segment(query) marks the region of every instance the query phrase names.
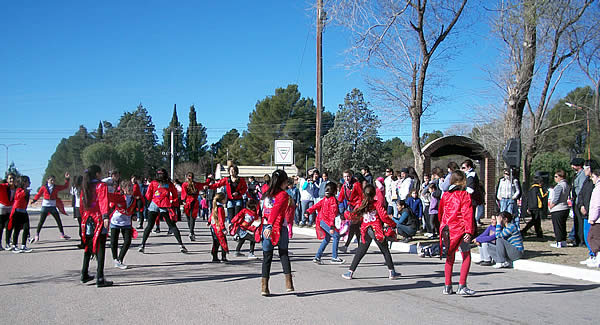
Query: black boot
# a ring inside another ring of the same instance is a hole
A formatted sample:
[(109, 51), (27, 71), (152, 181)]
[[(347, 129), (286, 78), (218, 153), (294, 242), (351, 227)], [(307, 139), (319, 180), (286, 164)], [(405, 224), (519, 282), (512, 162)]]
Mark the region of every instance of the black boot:
[(86, 273), (87, 274), (82, 274), (80, 279), (81, 283), (86, 283), (94, 279), (94, 276), (90, 276), (90, 275)]
[(113, 282), (111, 281), (106, 280), (103, 278), (99, 278), (96, 284), (98, 288), (104, 287), (108, 287), (113, 285)]
[(228, 262), (228, 260), (226, 256), (227, 253), (224, 251), (222, 251), (221, 254), (222, 258), (221, 259), (222, 262)]

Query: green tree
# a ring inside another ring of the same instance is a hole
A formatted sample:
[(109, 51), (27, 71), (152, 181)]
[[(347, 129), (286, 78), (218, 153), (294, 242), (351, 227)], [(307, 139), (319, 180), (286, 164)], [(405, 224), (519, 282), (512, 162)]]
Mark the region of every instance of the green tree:
[(93, 144), (86, 147), (83, 151), (81, 157), (85, 166), (89, 166), (93, 164), (100, 165), (101, 167), (106, 166), (117, 167), (117, 164), (119, 157), (117, 150), (115, 150), (113, 146), (102, 142), (98, 142)]
[(138, 174), (144, 167), (144, 154), (142, 148), (140, 144), (132, 140), (128, 140), (117, 145), (116, 149), (116, 153), (118, 158), (115, 162), (120, 171), (122, 176), (129, 178), (133, 174)]
[(239, 140), (240, 135), (237, 129), (232, 129), (223, 135), (219, 141), (211, 145), (210, 150), (213, 155), (214, 155), (215, 159), (215, 163), (225, 164), (227, 160), (228, 156), (233, 158), (229, 151), (233, 149), (233, 145)]
[[(413, 157), (411, 148), (407, 145), (398, 137), (394, 137), (383, 142), (382, 147), (382, 151), (381, 160), (383, 167), (387, 168), (390, 167), (397, 169), (400, 165), (400, 161), (405, 161), (409, 160)], [(372, 169), (373, 173), (377, 170)]]
[(194, 105), (190, 106), (189, 118), (189, 122), (185, 138), (185, 155), (187, 160), (194, 162), (199, 162), (200, 158), (204, 156), (207, 150), (207, 139), (206, 128), (202, 124), (197, 122), (197, 118), (196, 111)]
[(176, 104), (174, 106), (172, 118), (170, 122), (168, 127), (163, 129), (163, 135), (162, 152), (171, 152), (171, 130), (174, 134), (174, 141), (173, 139), (175, 158), (174, 160), (176, 164), (180, 159), (184, 157), (185, 152), (183, 142), (183, 126), (178, 120), (176, 108)]
[(550, 177), (550, 185), (554, 184), (552, 176), (559, 169), (564, 170), (567, 174), (567, 180), (572, 179), (573, 171), (570, 167), (570, 160), (568, 155), (564, 153), (560, 152), (545, 152), (537, 155), (534, 159), (532, 163), (529, 176), (532, 177), (534, 176), (536, 172), (540, 171), (549, 173)]
[(9, 166), (6, 172), (5, 171), (4, 179), (6, 179), (8, 175), (8, 174), (12, 173), (16, 175), (17, 177), (20, 176), (21, 176), (21, 174), (16, 167), (14, 161), (12, 161)]
[(60, 183), (63, 179), (65, 171), (69, 171), (72, 175), (81, 174), (85, 168), (85, 164), (82, 160), (82, 153), (85, 148), (97, 140), (93, 139), (82, 124), (76, 133), (68, 138), (63, 138), (57, 146), (55, 151), (49, 161), (42, 180), (42, 185), (49, 175), (55, 175)]
[(144, 168), (138, 172), (148, 175), (159, 163), (161, 159), (160, 151), (157, 145), (157, 136), (155, 132), (155, 126), (146, 108), (140, 103), (134, 111), (130, 112), (125, 112), (120, 118), (117, 126), (113, 132), (117, 144), (128, 141), (133, 141), (140, 144), (145, 162)]
[(422, 147), (426, 145), (432, 141), (436, 139), (440, 138), (444, 136), (442, 131), (437, 130), (433, 130), (431, 133), (427, 132), (423, 133), (423, 134), (421, 137), (421, 145)]
[(372, 170), (380, 170), (382, 163), (380, 159), (383, 149), (383, 145), (382, 141), (378, 136), (377, 128), (380, 126), (380, 121), (373, 111), (369, 107), (369, 103), (364, 100), (362, 92), (358, 89), (354, 89), (345, 96), (344, 104), (339, 105), (338, 111), (335, 117), (334, 125), (325, 136), (323, 140), (323, 164), (325, 169), (336, 176), (344, 169), (350, 168), (356, 171), (365, 166), (369, 166)]

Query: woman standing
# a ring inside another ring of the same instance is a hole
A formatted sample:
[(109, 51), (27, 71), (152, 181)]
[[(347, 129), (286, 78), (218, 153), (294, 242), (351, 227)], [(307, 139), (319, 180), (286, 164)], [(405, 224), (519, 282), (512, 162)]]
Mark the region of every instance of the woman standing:
[(8, 227), (9, 220), (16, 191), (15, 181), (15, 174), (9, 173), (7, 176), (5, 183), (0, 184), (0, 243), (1, 245), (2, 234), (6, 227), (6, 237), (5, 239), (6, 243), (5, 250), (11, 250), (12, 248), (10, 245), (10, 236), (11, 232)]
[(447, 254), (444, 273), (445, 275), (445, 283), (443, 294), (453, 294), (452, 281), (452, 270), (455, 259), (455, 254), (458, 249), (461, 252), (463, 261), (461, 267), (459, 285), (457, 294), (462, 295), (474, 295), (475, 291), (467, 288), (467, 277), (470, 269), (471, 257), (470, 248), (470, 243), (474, 233), (473, 209), (469, 193), (465, 191), (466, 185), (466, 177), (464, 172), (457, 170), (451, 174), (450, 185), (447, 192), (443, 195), (439, 203), (440, 229), (440, 248), (443, 244), (447, 250)]
[(187, 250), (183, 244), (181, 239), (180, 232), (174, 221), (177, 218), (173, 207), (178, 204), (177, 195), (178, 197), (177, 191), (174, 185), (170, 180), (166, 169), (161, 168), (156, 171), (156, 179), (150, 184), (146, 194), (146, 199), (151, 202), (148, 208), (148, 221), (143, 236), (141, 245), (138, 249), (139, 252), (144, 253), (146, 241), (158, 217), (162, 217), (165, 221), (175, 237), (180, 246), (180, 252), (187, 253)]
[(354, 210), (351, 214), (353, 220), (361, 220), (360, 228), (361, 238), (358, 249), (353, 259), (348, 272), (344, 273), (342, 277), (349, 280), (353, 278), (353, 275), (358, 265), (367, 252), (373, 239), (375, 239), (377, 245), (384, 257), (386, 265), (389, 271), (389, 279), (395, 280), (401, 275), (395, 271), (391, 255), (389, 251), (387, 241), (384, 232), (384, 223), (393, 228), (396, 227), (395, 222), (387, 215), (386, 210), (383, 205), (375, 199), (376, 191), (374, 185), (368, 184), (363, 191), (364, 198), (360, 206)]
[(555, 172), (554, 179), (556, 185), (553, 191), (553, 195), (548, 205), (552, 219), (552, 220), (556, 242), (549, 245), (552, 247), (557, 248), (567, 247), (566, 240), (567, 235), (566, 224), (569, 214), (569, 207), (567, 202), (571, 189), (569, 185), (565, 180), (566, 174), (564, 170), (560, 169)]
[(247, 191), (247, 186), (246, 181), (238, 176), (239, 170), (235, 164), (228, 167), (229, 177), (221, 179), (213, 184), (210, 185), (209, 188), (215, 190), (220, 187), (226, 186), (227, 200), (227, 221), (230, 222), (233, 217), (240, 212), (243, 207), (243, 197)]
[[(27, 213), (27, 205), (28, 207), (30, 193), (28, 189), (30, 185), (30, 178), (27, 176), (20, 176), (16, 188), (13, 205), (7, 229), (13, 231), (12, 243), (14, 247), (12, 252), (16, 253), (27, 253), (33, 251), (26, 246), (27, 238), (29, 235), (29, 217)], [(22, 238), (21, 247), (18, 246), (18, 238), (21, 230), (23, 231)]]
[(263, 198), (263, 227), (262, 234), (263, 240), (262, 244), (263, 254), (262, 272), (261, 295), (266, 296), (270, 294), (268, 284), (273, 256), (274, 246), (278, 246), (279, 255), (286, 281), (286, 288), (288, 292), (294, 291), (288, 249), (289, 242), (287, 222), (288, 223), (287, 213), (293, 213), (293, 209), (289, 209), (291, 202), (290, 198), (286, 191), (288, 177), (284, 170), (275, 170), (272, 175), (270, 185)]
[(95, 278), (88, 273), (89, 264), (92, 254), (96, 255), (97, 261), (97, 268), (96, 281), (97, 287), (104, 287), (111, 286), (114, 282), (105, 280), (104, 273), (105, 246), (108, 232), (109, 222), (109, 202), (107, 185), (99, 180), (101, 176), (101, 169), (98, 165), (93, 165), (84, 171), (82, 187), (80, 190), (81, 194), (81, 201), (82, 229), (83, 241), (85, 245), (84, 252), (83, 264), (81, 272), (81, 283), (87, 283)]
[(65, 185), (55, 185), (55, 175), (50, 175), (47, 179), (47, 184), (41, 187), (31, 203), (35, 203), (40, 197), (43, 197), (42, 206), (40, 214), (40, 218), (35, 236), (31, 241), (31, 243), (39, 241), (39, 234), (48, 214), (50, 214), (54, 217), (60, 232), (60, 238), (66, 240), (70, 239), (70, 236), (66, 235), (64, 232), (63, 226), (57, 208), (62, 212), (66, 214), (62, 202), (58, 197), (58, 192), (68, 188), (69, 186), (69, 179), (70, 175), (67, 171), (65, 174)]
[(195, 241), (195, 231), (194, 233), (196, 218), (198, 217), (200, 206), (199, 200), (198, 199), (199, 191), (209, 184), (207, 183), (194, 182), (194, 175), (191, 171), (186, 174), (186, 181), (182, 185), (182, 190), (181, 197), (184, 202), (184, 212), (187, 218), (189, 228), (190, 232), (189, 237), (191, 241)]

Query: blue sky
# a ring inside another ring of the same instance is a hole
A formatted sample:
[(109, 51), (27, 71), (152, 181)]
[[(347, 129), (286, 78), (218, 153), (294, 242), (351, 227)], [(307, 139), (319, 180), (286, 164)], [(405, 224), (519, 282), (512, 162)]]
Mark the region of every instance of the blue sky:
[[(9, 160), (14, 162), (21, 172), (32, 177), (32, 188), (38, 187), (49, 158), (62, 138), (72, 135), (81, 124), (92, 130), (104, 119), (116, 124), (123, 112), (133, 110), (140, 102), (149, 110), (161, 138), (162, 130), (169, 122), (174, 104), (178, 105), (179, 119), (186, 127), (188, 107), (194, 103), (198, 112), (198, 119), (207, 129), (209, 143), (214, 143), (230, 128), (244, 129), (256, 102), (274, 93), (275, 88), (297, 83), (303, 96), (316, 99), (316, 73), (314, 13), (309, 8), (312, 1), (236, 1), (222, 2), (179, 1), (175, 4), (161, 1), (18, 1), (4, 2), (0, 11), (0, 32), (2, 44), (0, 52), (0, 108), (3, 123), (0, 127), (0, 144), (25, 143), (9, 148)], [(443, 130), (465, 117), (473, 106), (484, 101), (476, 95), (483, 88), (488, 87), (481, 63), (497, 55), (494, 45), (484, 39), (475, 43), (466, 39), (461, 56), (449, 66), (450, 87), (441, 91), (454, 96), (452, 101), (434, 108), (436, 116), (424, 122), (423, 131)], [(366, 99), (373, 102), (361, 72), (349, 71), (342, 67), (345, 60), (343, 52), (349, 44), (348, 34), (336, 27), (328, 27), (324, 35), (324, 103), (327, 110), (334, 111), (352, 87), (363, 90)], [(410, 137), (410, 125), (405, 124), (380, 131), (383, 137), (399, 136), (408, 141)], [(0, 169), (5, 170), (5, 150), (0, 145)], [(480, 23), (477, 37), (487, 34), (486, 25)]]

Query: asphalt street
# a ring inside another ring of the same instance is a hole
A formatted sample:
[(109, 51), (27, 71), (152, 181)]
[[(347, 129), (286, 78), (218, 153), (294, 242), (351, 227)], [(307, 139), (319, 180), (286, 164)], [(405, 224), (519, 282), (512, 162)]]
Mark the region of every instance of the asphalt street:
[[(83, 252), (75, 247), (78, 242), (76, 222), (69, 216), (62, 216), (66, 232), (74, 238), (68, 241), (61, 240), (54, 220), (49, 217), (41, 233), (41, 241), (30, 246), (34, 252), (18, 254), (0, 251), (0, 292), (3, 298), (0, 307), (0, 323), (5, 324), (95, 324), (101, 323), (122, 324), (229, 324), (241, 322), (248, 324), (365, 324), (435, 324), (442, 323), (469, 324), (586, 324), (597, 323), (600, 284), (514, 270), (497, 269), (472, 265), (468, 285), (478, 293), (471, 297), (442, 295), (443, 279), (443, 261), (402, 253), (392, 253), (396, 270), (403, 274), (398, 280), (389, 280), (382, 255), (373, 247), (359, 266), (352, 281), (340, 277), (348, 268), (353, 254), (340, 254), (347, 262), (343, 265), (329, 265), (331, 248), (326, 249), (325, 265), (317, 265), (311, 262), (320, 241), (300, 235), (293, 237), (290, 246), (292, 267), (296, 292), (285, 293), (284, 279), (278, 257), (274, 259), (270, 284), (272, 297), (260, 297), (261, 261), (229, 255), (229, 263), (211, 263), (210, 249), (211, 239), (205, 222), (197, 221), (197, 242), (189, 242), (186, 222), (178, 222), (190, 254), (180, 254), (175, 237), (166, 235), (166, 223), (161, 234), (151, 234), (144, 255), (136, 250), (142, 236), (135, 240), (125, 259), (130, 268), (126, 270), (114, 269), (108, 246), (105, 268), (106, 278), (115, 282), (113, 287), (99, 289), (93, 284), (79, 284), (79, 276)], [(32, 229), (37, 225), (38, 212), (31, 214)], [(459, 261), (455, 266), (455, 291), (460, 267)], [(95, 274), (95, 259), (90, 266), (90, 273)], [(229, 245), (232, 251), (236, 243), (229, 237)], [(257, 244), (257, 256), (261, 257), (260, 244)], [(247, 253), (248, 243), (242, 250)]]

